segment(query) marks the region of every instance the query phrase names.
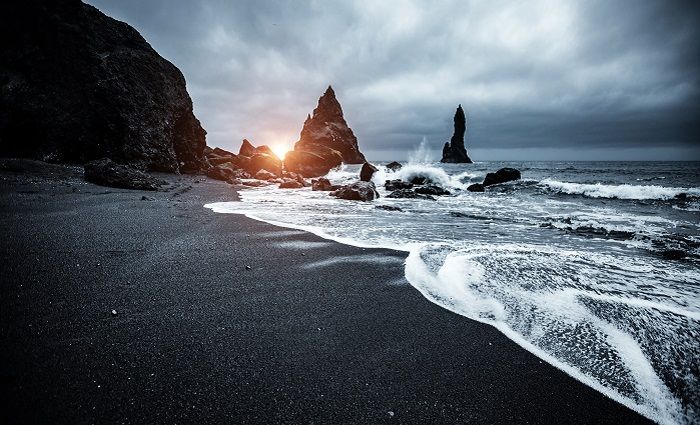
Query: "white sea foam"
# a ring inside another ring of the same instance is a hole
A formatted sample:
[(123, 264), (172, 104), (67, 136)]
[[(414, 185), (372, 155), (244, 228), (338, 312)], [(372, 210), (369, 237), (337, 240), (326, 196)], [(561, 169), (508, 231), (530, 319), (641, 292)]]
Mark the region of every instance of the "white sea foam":
[(574, 183), (545, 179), (540, 182), (541, 185), (562, 193), (581, 195), (597, 198), (610, 198), (634, 200), (666, 200), (671, 199), (681, 194), (684, 194), (695, 197), (700, 197), (700, 188), (669, 187), (653, 185), (631, 185), (627, 184), (613, 185), (608, 185), (599, 183), (591, 184)]
[[(667, 239), (681, 243), (691, 252), (699, 241), (697, 215), (675, 202), (671, 205), (627, 203), (602, 203), (589, 198), (670, 199), (683, 192), (696, 197), (699, 188), (568, 183), (540, 177), (514, 191), (491, 191), (481, 194), (457, 191), (484, 176), (484, 169), (412, 163), (395, 172), (381, 166), (373, 178), (382, 193), (385, 179), (424, 177), (457, 193), (431, 202), (385, 198), (370, 203), (342, 201), (311, 190), (281, 191), (269, 186), (239, 192), (242, 202), (206, 204), (216, 212), (236, 213), (279, 226), (308, 231), (326, 239), (364, 248), (390, 248), (408, 252), (405, 268), (405, 278), (429, 300), (459, 314), (492, 325), (521, 346), (584, 383), (660, 423), (692, 423), (698, 421), (700, 377), (693, 375), (700, 353), (700, 270), (696, 263), (663, 260), (660, 256), (643, 255), (637, 247), (647, 249)], [(358, 166), (344, 166), (328, 174), (334, 184), (357, 180)], [(376, 204), (399, 206), (404, 210), (399, 215), (376, 209)], [(325, 267), (343, 259), (327, 259), (311, 266)], [(550, 196), (559, 193), (585, 195), (578, 197)]]

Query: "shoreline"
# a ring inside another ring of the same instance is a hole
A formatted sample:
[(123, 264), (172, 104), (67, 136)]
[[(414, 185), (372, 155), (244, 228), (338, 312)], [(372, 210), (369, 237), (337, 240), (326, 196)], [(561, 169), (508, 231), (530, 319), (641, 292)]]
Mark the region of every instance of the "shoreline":
[(199, 176), (165, 176), (173, 184), (169, 191), (147, 192), (106, 188), (85, 183), (73, 167), (35, 165), (52, 171), (15, 173), (2, 167), (0, 218), (6, 233), (3, 245), (2, 343), (2, 387), (11, 393), (6, 411), (10, 423), (55, 422), (233, 421), (245, 423), (264, 422), (491, 422), (649, 423), (647, 419), (537, 358), (493, 327), (462, 317), (426, 300), (404, 277), (405, 252), (346, 246), (303, 231), (290, 231), (235, 214), (218, 214), (202, 206), (208, 202), (234, 200), (237, 192), (231, 186)]

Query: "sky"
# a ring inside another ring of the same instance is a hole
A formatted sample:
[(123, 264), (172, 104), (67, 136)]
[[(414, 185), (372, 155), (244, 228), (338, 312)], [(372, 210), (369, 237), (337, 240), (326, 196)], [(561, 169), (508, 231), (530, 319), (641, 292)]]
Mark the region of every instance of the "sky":
[(443, 143), (451, 138), (454, 109), (461, 103), (467, 115), (466, 145), (474, 160), (700, 160), (700, 1), (611, 1), (385, 0), (381, 1), (151, 0), (86, 0), (108, 15), (133, 25), (161, 55), (175, 64), (184, 73), (197, 117), (207, 131), (207, 144), (237, 151), (243, 138), (279, 149), (292, 149), (305, 119), (329, 84), (333, 87), (362, 150), (370, 160), (406, 160), (423, 142), (431, 157), (438, 160)]

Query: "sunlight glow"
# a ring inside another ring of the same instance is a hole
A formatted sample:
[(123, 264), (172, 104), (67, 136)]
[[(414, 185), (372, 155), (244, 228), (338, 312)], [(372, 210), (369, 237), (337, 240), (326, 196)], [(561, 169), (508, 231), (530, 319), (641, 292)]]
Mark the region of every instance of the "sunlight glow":
[(290, 149), (288, 145), (284, 143), (275, 143), (270, 146), (271, 150), (281, 159), (285, 159), (284, 158), (286, 154)]

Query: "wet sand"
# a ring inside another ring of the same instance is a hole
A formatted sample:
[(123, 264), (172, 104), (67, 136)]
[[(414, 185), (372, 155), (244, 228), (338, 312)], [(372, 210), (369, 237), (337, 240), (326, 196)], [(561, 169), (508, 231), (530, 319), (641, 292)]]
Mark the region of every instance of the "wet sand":
[(199, 176), (160, 176), (172, 182), (167, 191), (145, 192), (100, 187), (83, 181), (81, 168), (48, 165), (33, 162), (0, 160), (1, 285), (0, 316), (0, 385), (4, 395), (0, 423), (603, 423), (640, 423), (648, 420), (536, 358), (489, 326), (458, 316), (427, 301), (403, 277), (404, 253), (344, 246), (303, 232), (276, 227), (231, 214), (218, 214), (202, 207), (206, 203), (237, 199), (234, 187)]

